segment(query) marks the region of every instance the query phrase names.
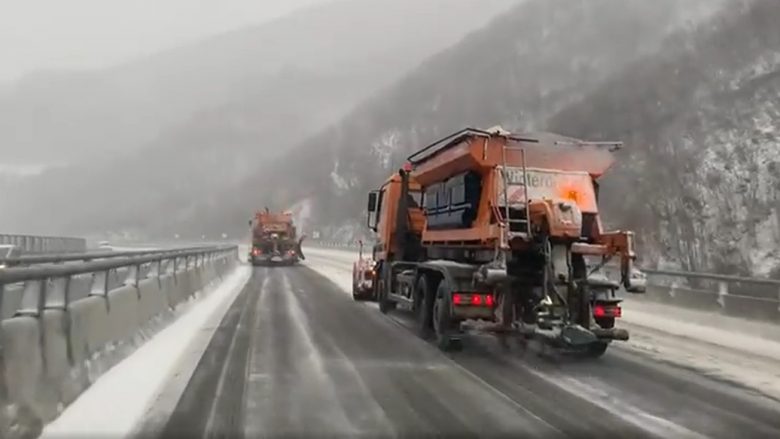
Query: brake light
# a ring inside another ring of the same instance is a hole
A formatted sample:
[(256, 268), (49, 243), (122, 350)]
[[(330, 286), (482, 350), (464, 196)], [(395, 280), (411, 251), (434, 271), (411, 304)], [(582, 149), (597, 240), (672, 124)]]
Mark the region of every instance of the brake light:
[(467, 293), (454, 293), (452, 297), (452, 305), (465, 306), (494, 307), (494, 303), (493, 294)]
[(605, 317), (609, 317), (620, 318), (622, 315), (622, 310), (620, 306), (616, 305), (612, 305), (610, 306), (602, 304), (596, 304), (593, 308), (593, 313), (594, 317), (600, 318)]
[(253, 256), (256, 256), (260, 254), (262, 252), (258, 249), (256, 248), (255, 247), (252, 251)]

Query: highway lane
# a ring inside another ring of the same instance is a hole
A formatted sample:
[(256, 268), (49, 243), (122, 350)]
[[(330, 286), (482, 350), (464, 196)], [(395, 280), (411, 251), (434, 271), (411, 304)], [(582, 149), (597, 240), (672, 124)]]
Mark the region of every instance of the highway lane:
[(166, 437), (205, 437), (356, 436), (403, 437), (429, 435), (500, 437), (780, 437), (780, 403), (684, 369), (652, 363), (632, 353), (613, 351), (595, 362), (541, 357), (513, 345), (507, 350), (490, 337), (469, 338), (465, 351), (446, 355), (409, 332), (409, 320), (401, 314), (390, 317), (381, 315), (372, 304), (354, 302), (343, 290), (309, 268), (302, 267), (258, 268), (222, 321), (162, 433)]

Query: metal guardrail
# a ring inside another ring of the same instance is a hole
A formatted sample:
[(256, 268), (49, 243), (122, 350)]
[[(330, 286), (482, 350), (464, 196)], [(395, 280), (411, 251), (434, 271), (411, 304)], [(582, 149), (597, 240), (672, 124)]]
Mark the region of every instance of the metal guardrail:
[(780, 281), (769, 279), (755, 278), (705, 273), (687, 272), (664, 270), (643, 270), (647, 276), (647, 295), (649, 299), (682, 307), (705, 310), (727, 315), (767, 321), (780, 324)]
[(142, 250), (108, 251), (98, 251), (75, 253), (49, 254), (25, 255), (13, 258), (0, 258), (0, 265), (13, 266), (27, 265), (47, 263), (58, 263), (78, 261), (89, 261), (99, 259), (157, 254), (172, 253), (189, 250), (209, 249), (215, 246), (194, 246), (168, 249)]
[(0, 244), (8, 244), (17, 246), (25, 253), (84, 252), (87, 248), (86, 239), (82, 238), (41, 236), (25, 235), (0, 234)]
[(71, 264), (41, 264), (24, 267), (13, 267), (0, 270), (0, 316), (3, 315), (4, 296), (9, 285), (22, 284), (21, 306), (11, 314), (15, 316), (39, 316), (46, 309), (66, 309), (73, 300), (70, 293), (72, 280), (79, 275), (91, 275), (88, 295), (106, 297), (113, 286), (109, 282), (110, 275), (124, 269), (124, 285), (137, 285), (142, 278), (158, 278), (166, 273), (174, 273), (183, 268), (202, 266), (208, 260), (232, 252), (237, 253), (237, 246), (231, 245), (185, 249), (157, 251), (148, 254), (113, 257), (107, 259)]

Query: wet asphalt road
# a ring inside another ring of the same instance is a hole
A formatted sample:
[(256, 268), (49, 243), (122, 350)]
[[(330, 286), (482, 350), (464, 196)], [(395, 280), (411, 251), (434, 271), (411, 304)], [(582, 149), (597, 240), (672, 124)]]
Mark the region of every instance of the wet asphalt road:
[(469, 337), (462, 352), (445, 354), (414, 335), (408, 327), (411, 323), (401, 312), (391, 317), (380, 314), (374, 304), (353, 302), (351, 296), (308, 267), (297, 267), (255, 268), (252, 277), (221, 322), (163, 432), (164, 437), (503, 437), (780, 437), (780, 403), (731, 384), (717, 381), (680, 368), (653, 362), (648, 358), (614, 349), (598, 360), (538, 356), (538, 350), (511, 345), (503, 348), (493, 337)]

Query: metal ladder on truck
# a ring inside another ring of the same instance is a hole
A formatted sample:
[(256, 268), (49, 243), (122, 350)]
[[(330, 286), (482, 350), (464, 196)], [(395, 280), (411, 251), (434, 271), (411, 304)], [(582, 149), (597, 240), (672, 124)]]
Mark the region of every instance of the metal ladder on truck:
[[(503, 201), (503, 222), (504, 242), (508, 243), (513, 237), (521, 237), (525, 239), (532, 239), (532, 234), (530, 224), (528, 189), (528, 179), (525, 156), (525, 148), (509, 146), (505, 142), (502, 147), (501, 181), (503, 185), (502, 191)], [(522, 182), (524, 193), (524, 206), (525, 218), (511, 218), (508, 190), (509, 192), (510, 181), (507, 164), (507, 150), (514, 150), (519, 151), (521, 156), (522, 176)], [(512, 231), (512, 224), (520, 225), (522, 232), (518, 232)]]

